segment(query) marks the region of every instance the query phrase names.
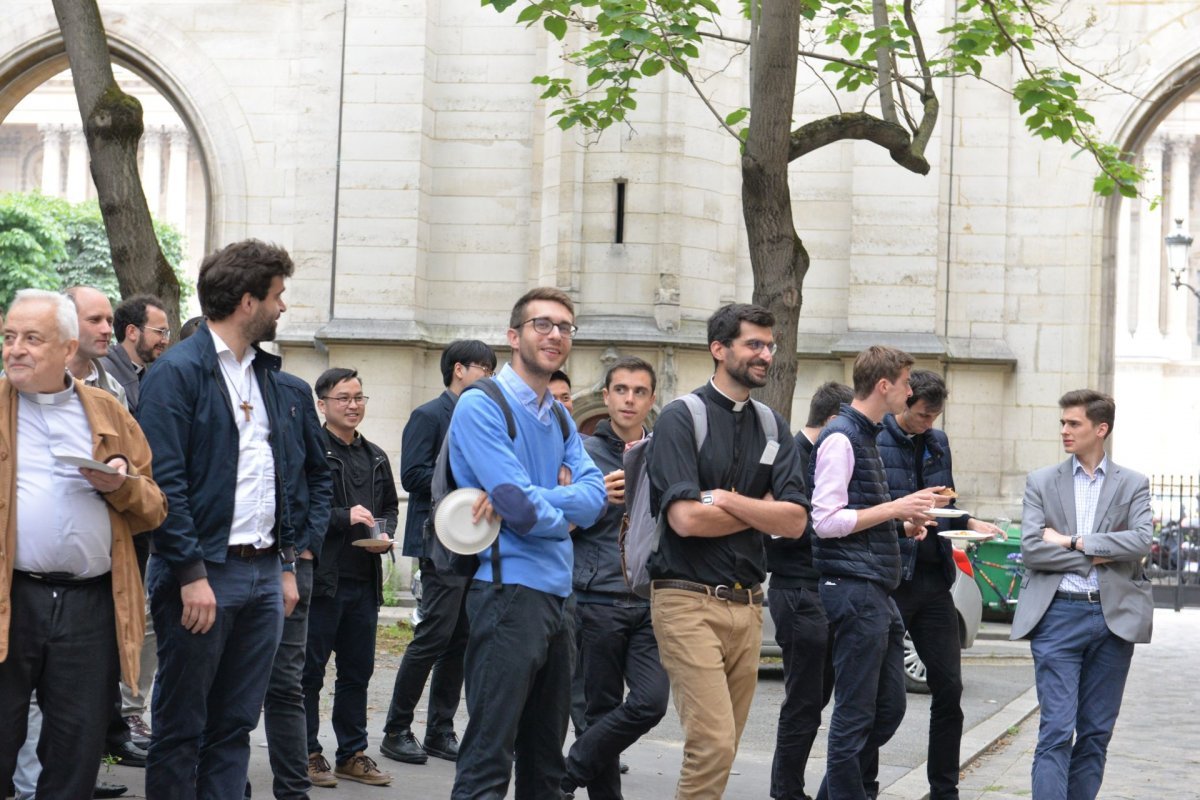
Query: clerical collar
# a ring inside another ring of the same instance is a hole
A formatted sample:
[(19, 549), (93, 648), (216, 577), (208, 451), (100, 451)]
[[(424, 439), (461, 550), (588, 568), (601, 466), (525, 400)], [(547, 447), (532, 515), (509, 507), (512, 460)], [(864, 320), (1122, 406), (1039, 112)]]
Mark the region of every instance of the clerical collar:
[(65, 388), (57, 392), (51, 393), (33, 393), (20, 391), (19, 395), (23, 398), (40, 405), (62, 405), (66, 403), (74, 396), (75, 388), (73, 379), (67, 377)]
[(716, 393), (727, 400), (731, 404), (733, 413), (741, 412), (749, 402), (749, 400), (743, 401), (737, 401), (730, 397), (719, 389), (715, 383), (714, 379), (710, 379), (710, 386)]
[(99, 379), (99, 372), (97, 366), (94, 361), (89, 361), (90, 371), (88, 375), (84, 380), (85, 385), (94, 387), (98, 385)]

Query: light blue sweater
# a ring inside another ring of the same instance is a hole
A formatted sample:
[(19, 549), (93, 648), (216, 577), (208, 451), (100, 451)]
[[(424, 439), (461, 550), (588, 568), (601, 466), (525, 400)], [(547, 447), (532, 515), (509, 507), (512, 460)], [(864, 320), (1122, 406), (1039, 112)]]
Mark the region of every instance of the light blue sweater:
[[(507, 364), (495, 379), (509, 401), (517, 428), (516, 440), (509, 439), (502, 409), (481, 391), (463, 392), (455, 408), (449, 431), (451, 470), (457, 486), (485, 489), (502, 518), (500, 537), (501, 575), (504, 584), (518, 584), (565, 598), (572, 592), (573, 549), (568, 522), (584, 528), (596, 523), (607, 502), (602, 476), (582, 446), (581, 439), (572, 422), (570, 436), (564, 444), (559, 423), (547, 404), (555, 402), (546, 394), (541, 404), (535, 394)], [(479, 553), (480, 565), (475, 579), (492, 581), (491, 549)], [(565, 464), (572, 472), (571, 486), (558, 486), (559, 467)]]

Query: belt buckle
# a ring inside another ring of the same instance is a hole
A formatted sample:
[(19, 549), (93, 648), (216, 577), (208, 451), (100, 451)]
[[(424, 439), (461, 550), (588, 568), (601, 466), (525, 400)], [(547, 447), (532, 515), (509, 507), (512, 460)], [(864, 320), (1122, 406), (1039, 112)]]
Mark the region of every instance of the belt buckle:
[(727, 585), (722, 584), (714, 587), (712, 591), (715, 598), (729, 601), (733, 599), (733, 589)]
[(1086, 593), (1087, 601), (1090, 603), (1100, 603), (1100, 594), (1098, 590), (1093, 590), (1089, 589)]

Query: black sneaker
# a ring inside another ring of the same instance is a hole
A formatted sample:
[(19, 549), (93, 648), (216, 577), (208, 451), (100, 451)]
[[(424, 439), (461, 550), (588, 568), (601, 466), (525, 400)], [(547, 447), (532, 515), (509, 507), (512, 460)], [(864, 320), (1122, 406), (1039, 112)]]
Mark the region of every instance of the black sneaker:
[(453, 730), (442, 733), (427, 733), (423, 745), (424, 750), (428, 755), (454, 762), (458, 759), (459, 745), (458, 739)]
[(427, 755), (410, 730), (406, 729), (396, 734), (385, 734), (380, 746), (380, 752), (388, 758), (405, 763), (414, 764), (425, 764), (427, 760)]

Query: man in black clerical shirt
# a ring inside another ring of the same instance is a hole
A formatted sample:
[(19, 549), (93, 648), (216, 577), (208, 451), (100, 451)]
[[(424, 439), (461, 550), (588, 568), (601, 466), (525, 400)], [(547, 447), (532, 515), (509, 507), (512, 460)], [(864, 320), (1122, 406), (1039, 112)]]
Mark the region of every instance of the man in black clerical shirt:
[(764, 386), (775, 348), (772, 313), (757, 305), (733, 304), (720, 308), (708, 321), (708, 341), (715, 368), (712, 380), (693, 394), (702, 400), (706, 433), (698, 449), (697, 424), (687, 397), (668, 405), (657, 422), (649, 456), (652, 512), (666, 517), (663, 536), (649, 563), (652, 586), (652, 619), (663, 665), (667, 672), (685, 736), (684, 757), (676, 795), (679, 799), (720, 797), (724, 791), (756, 687), (762, 622), (762, 583), (766, 574), (764, 534), (797, 538), (805, 533), (808, 505), (795, 445), (781, 416), (750, 401), (750, 389)]

